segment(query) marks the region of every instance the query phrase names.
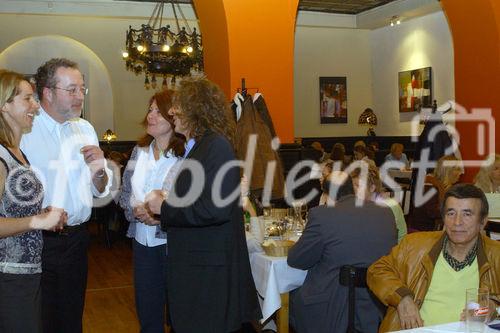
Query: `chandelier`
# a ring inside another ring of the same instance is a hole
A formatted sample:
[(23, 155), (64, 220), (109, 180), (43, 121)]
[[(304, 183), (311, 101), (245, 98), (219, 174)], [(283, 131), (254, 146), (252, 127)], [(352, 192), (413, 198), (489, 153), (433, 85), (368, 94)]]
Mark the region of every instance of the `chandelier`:
[[(178, 3), (174, 4), (175, 0), (170, 1), (175, 19), (177, 31), (172, 31), (170, 25), (162, 26), (162, 20), (165, 2), (162, 0), (157, 3), (147, 24), (142, 24), (140, 29), (133, 29), (130, 25), (126, 35), (126, 50), (122, 55), (125, 61), (127, 70), (132, 71), (137, 75), (145, 73), (145, 89), (156, 88), (158, 78), (163, 77), (162, 87), (167, 87), (167, 77), (174, 84), (175, 78), (188, 75), (193, 71), (203, 71), (203, 59), (201, 35), (197, 33), (196, 27), (191, 30)], [(177, 14), (177, 9), (186, 25), (181, 30)]]

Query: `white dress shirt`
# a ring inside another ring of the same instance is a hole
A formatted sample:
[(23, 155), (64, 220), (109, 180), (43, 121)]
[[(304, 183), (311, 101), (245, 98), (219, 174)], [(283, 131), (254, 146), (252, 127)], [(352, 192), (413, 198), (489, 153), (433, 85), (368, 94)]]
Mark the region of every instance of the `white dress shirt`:
[(31, 132), (22, 136), (20, 147), (27, 157), (33, 169), (38, 175), (44, 186), (44, 198), (43, 203), (44, 207), (50, 205), (56, 207), (64, 208), (68, 214), (68, 225), (77, 225), (87, 221), (90, 217), (93, 200), (93, 196), (104, 197), (108, 194), (111, 185), (112, 173), (106, 166), (105, 170), (108, 176), (108, 182), (103, 193), (99, 193), (92, 182), (90, 170), (84, 160), (80, 149), (86, 145), (99, 145), (98, 139), (95, 130), (89, 122), (81, 118), (72, 119), (61, 124), (48, 115), (41, 107), (39, 113), (35, 118)]
[[(171, 168), (178, 159), (169, 152), (166, 158), (162, 153), (157, 161), (155, 160), (153, 148), (155, 143), (153, 141), (148, 148), (139, 148), (138, 153), (137, 160), (131, 180), (132, 194), (132, 200), (141, 203), (145, 201), (146, 194), (154, 190), (162, 189), (166, 176)], [(151, 247), (166, 244), (166, 238), (159, 238), (155, 237), (157, 229), (156, 226), (152, 226), (141, 223), (137, 223), (136, 227), (135, 240), (142, 245)]]

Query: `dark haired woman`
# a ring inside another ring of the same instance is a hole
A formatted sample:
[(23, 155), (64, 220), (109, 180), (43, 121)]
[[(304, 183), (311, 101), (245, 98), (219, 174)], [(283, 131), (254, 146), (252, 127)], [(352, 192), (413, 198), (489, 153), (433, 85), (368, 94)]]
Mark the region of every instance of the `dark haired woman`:
[(163, 189), (167, 174), (184, 152), (184, 139), (174, 133), (172, 117), (167, 113), (172, 105), (172, 91), (165, 90), (156, 94), (150, 99), (148, 112), (142, 124), (146, 129), (146, 134), (139, 140), (134, 148), (123, 177), (123, 187), (120, 199), (120, 205), (124, 208), (126, 218), (130, 223), (127, 236), (133, 238), (134, 278), (136, 309), (141, 328), (141, 333), (151, 333), (164, 332), (166, 298), (167, 294), (166, 277), (167, 241), (165, 232), (160, 229), (160, 221), (150, 214), (144, 206), (145, 194), (156, 189)]

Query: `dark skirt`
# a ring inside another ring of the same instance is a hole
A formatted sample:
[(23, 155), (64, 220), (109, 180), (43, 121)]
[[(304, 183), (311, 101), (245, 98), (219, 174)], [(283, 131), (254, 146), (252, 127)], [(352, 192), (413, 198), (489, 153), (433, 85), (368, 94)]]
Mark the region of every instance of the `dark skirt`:
[(42, 333), (41, 316), (41, 289), (40, 284), (41, 278), (41, 274), (16, 274), (0, 273), (0, 332), (5, 333), (22, 333), (26, 332), (35, 333)]

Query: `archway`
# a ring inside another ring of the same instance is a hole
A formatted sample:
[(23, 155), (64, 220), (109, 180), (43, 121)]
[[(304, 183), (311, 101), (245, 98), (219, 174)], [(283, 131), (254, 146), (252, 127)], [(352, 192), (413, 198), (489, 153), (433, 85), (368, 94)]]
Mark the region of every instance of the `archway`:
[(30, 37), (17, 41), (0, 53), (0, 68), (5, 68), (26, 74), (34, 74), (39, 66), (44, 62), (52, 58), (59, 57), (67, 58), (77, 62), (85, 78), (86, 83), (90, 88), (85, 107), (85, 118), (94, 124), (98, 135), (102, 134), (106, 129), (114, 127), (113, 116), (113, 95), (110, 77), (106, 67), (99, 57), (89, 48), (80, 42), (68, 37), (57, 35), (48, 35), (44, 36)]

